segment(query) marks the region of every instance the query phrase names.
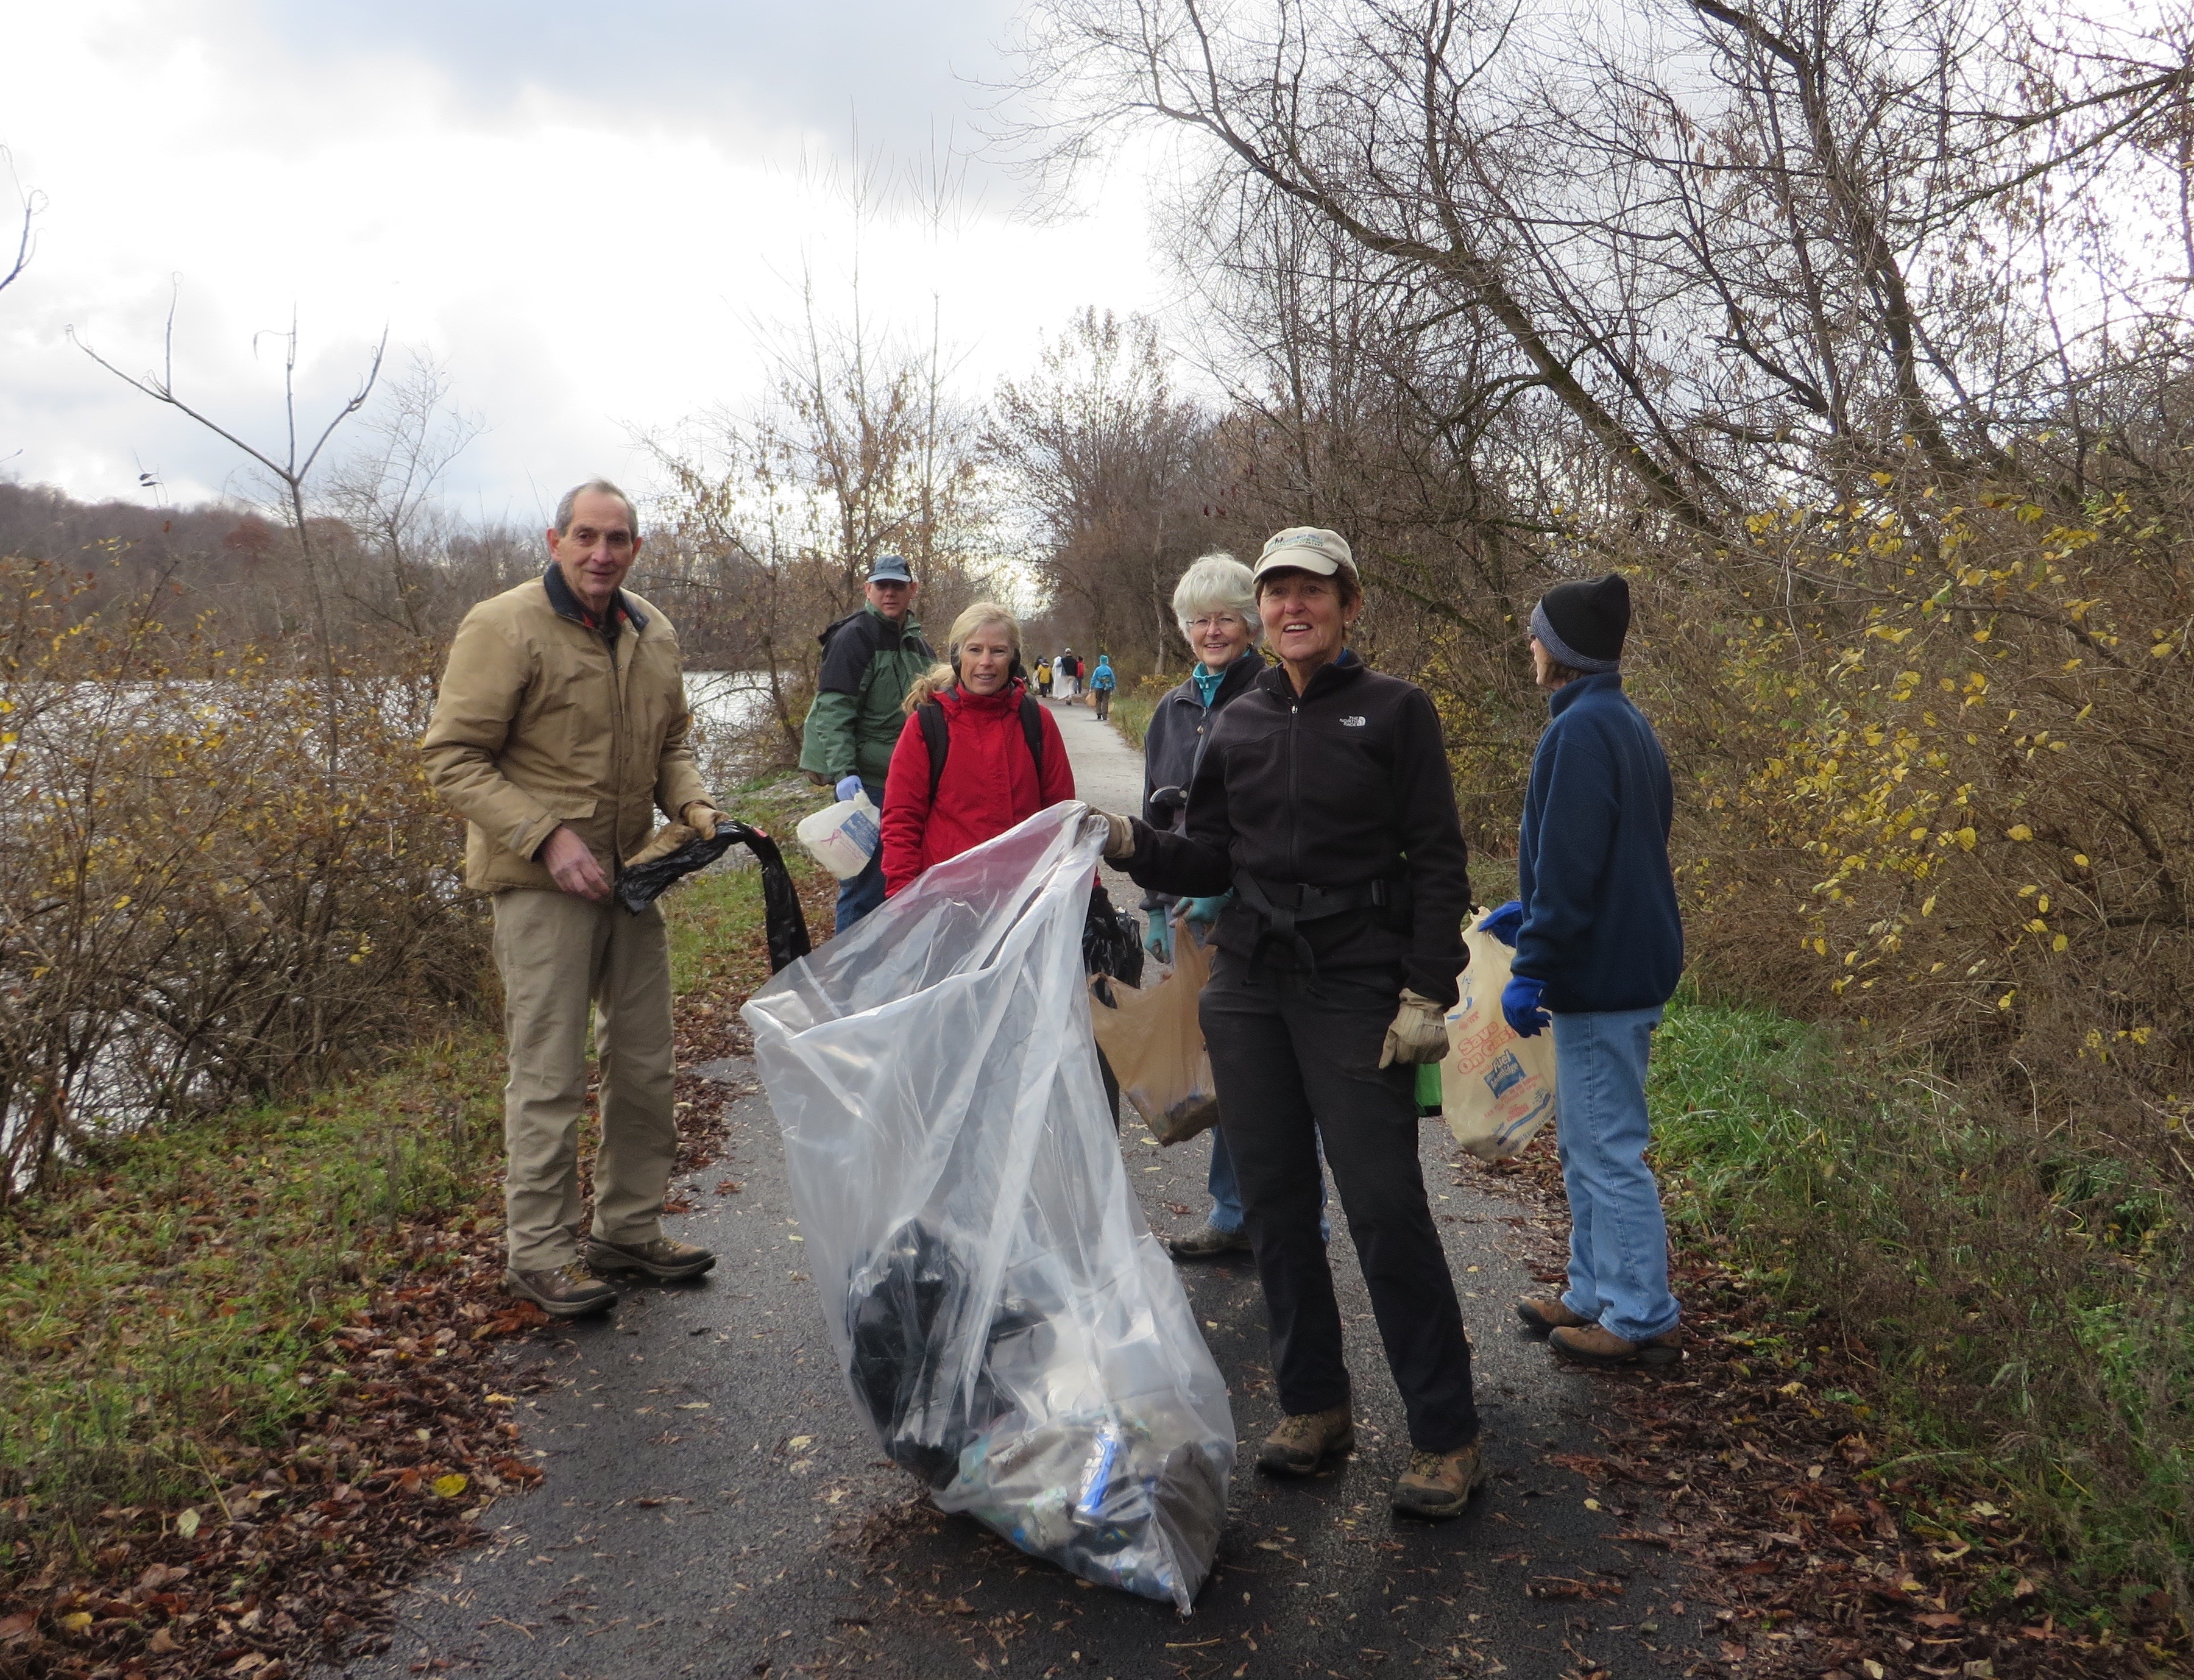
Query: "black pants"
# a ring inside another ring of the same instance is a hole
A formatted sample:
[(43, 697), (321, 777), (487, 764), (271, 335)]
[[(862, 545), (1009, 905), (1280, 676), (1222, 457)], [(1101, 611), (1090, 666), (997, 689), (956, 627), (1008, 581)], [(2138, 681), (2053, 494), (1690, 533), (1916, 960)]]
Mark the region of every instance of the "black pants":
[(1239, 1178), (1246, 1222), (1265, 1296), (1280, 1406), (1288, 1414), (1322, 1411), (1349, 1397), (1342, 1326), (1320, 1228), (1321, 1177), (1317, 1144), (1321, 1135), (1416, 1448), (1444, 1453), (1473, 1442), (1479, 1432), (1467, 1334), (1420, 1171), (1414, 1067), (1376, 1066), (1404, 983), (1399, 968), (1325, 969), (1316, 981), (1219, 952), (1199, 1010), (1216, 1081), (1224, 1132)]

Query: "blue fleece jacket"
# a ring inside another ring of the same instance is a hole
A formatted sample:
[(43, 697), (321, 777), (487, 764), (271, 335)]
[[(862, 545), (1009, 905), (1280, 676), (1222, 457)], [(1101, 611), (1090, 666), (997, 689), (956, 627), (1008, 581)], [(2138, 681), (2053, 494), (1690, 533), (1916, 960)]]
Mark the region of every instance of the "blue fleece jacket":
[(1513, 971), (1546, 982), (1545, 1007), (1557, 1013), (1630, 1010), (1663, 1004), (1673, 994), (1683, 964), (1682, 930), (1667, 847), (1673, 812), (1673, 786), (1663, 752), (1649, 723), (1623, 692), (1619, 673), (1575, 677), (1549, 696), (1550, 720), (1535, 752), (1521, 826), (1518, 883), (1525, 917), (1517, 935)]

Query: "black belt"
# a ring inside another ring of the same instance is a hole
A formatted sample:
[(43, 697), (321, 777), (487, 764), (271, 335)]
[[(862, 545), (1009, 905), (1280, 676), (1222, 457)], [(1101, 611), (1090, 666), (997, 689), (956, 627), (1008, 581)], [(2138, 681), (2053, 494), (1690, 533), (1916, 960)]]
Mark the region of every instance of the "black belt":
[(1263, 924), (1251, 951), (1252, 966), (1261, 960), (1266, 941), (1277, 940), (1289, 943), (1301, 967), (1312, 977), (1318, 972), (1315, 955), (1300, 924), (1353, 912), (1387, 909), (1399, 903), (1405, 885), (1398, 878), (1384, 877), (1343, 888), (1324, 889), (1310, 884), (1264, 881), (1238, 869), (1232, 883), (1241, 900), (1259, 916)]

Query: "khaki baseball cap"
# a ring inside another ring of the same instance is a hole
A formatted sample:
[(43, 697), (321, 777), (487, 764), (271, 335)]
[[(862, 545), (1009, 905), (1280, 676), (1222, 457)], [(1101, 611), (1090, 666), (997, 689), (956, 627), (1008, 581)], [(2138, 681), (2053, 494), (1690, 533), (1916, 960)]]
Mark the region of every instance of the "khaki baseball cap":
[(1348, 543), (1335, 532), (1320, 527), (1290, 527), (1277, 532), (1266, 541), (1251, 575), (1253, 584), (1268, 572), (1284, 569), (1295, 569), (1329, 578), (1345, 568), (1353, 579), (1358, 572)]

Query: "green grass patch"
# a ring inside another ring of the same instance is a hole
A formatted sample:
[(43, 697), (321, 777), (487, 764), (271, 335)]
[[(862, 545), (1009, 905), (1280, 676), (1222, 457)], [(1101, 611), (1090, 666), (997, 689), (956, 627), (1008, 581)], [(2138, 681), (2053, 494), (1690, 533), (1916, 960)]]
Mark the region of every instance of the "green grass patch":
[(0, 1492), (66, 1516), (109, 1505), (154, 1505), (205, 1496), (229, 1443), (270, 1446), (311, 1398), (300, 1378), (313, 1348), (363, 1303), (370, 1283), (405, 1265), (406, 1225), (422, 1213), (472, 1210), (499, 1154), (500, 1056), (490, 1030), (476, 1025), (308, 1102), (233, 1112), (114, 1142), (71, 1174), (57, 1191), (14, 1212), (0, 1240)]
[(1146, 730), (1159, 700), (1177, 679), (1164, 681), (1145, 679), (1142, 684), (1134, 687), (1124, 687), (1117, 690), (1109, 713), (1109, 722), (1129, 744), (1139, 751), (1143, 747)]
[(1790, 1305), (1826, 1311), (1855, 1331), (1880, 1361), (1880, 1397), (1895, 1452), (1911, 1470), (1949, 1474), (2003, 1490), (2065, 1561), (2065, 1581), (2082, 1595), (2140, 1597), (2162, 1589), (2184, 1608), (2194, 1546), (2194, 1309), (2182, 1234), (2163, 1201), (2099, 1144), (2042, 1131), (2026, 1116), (1981, 1111), (1924, 1068), (1895, 1066), (1777, 1014), (1683, 997), (1672, 1005), (1656, 1045), (1650, 1094), (1668, 1214), (1678, 1232), (1714, 1240), (1779, 1288)]
[[(0, 1500), (27, 1500), (12, 1520), (0, 1504), (0, 1573), (42, 1540), (24, 1528), (20, 1512), (37, 1511), (41, 1523), (115, 1505), (159, 1506), (206, 1496), (235, 1446), (271, 1447), (313, 1401), (308, 1366), (314, 1350), (383, 1283), (441, 1257), (415, 1252), (410, 1236), (423, 1218), (460, 1231), (499, 1231), (503, 1058), (497, 1026), (482, 1017), (437, 1042), (401, 1050), (376, 1074), (343, 1081), (304, 1100), (218, 1113), (111, 1141), (65, 1174), (51, 1191), (0, 1214)], [(714, 872), (681, 884), (667, 900), (675, 987), (681, 994), (751, 986), (767, 974), (758, 871)]]

